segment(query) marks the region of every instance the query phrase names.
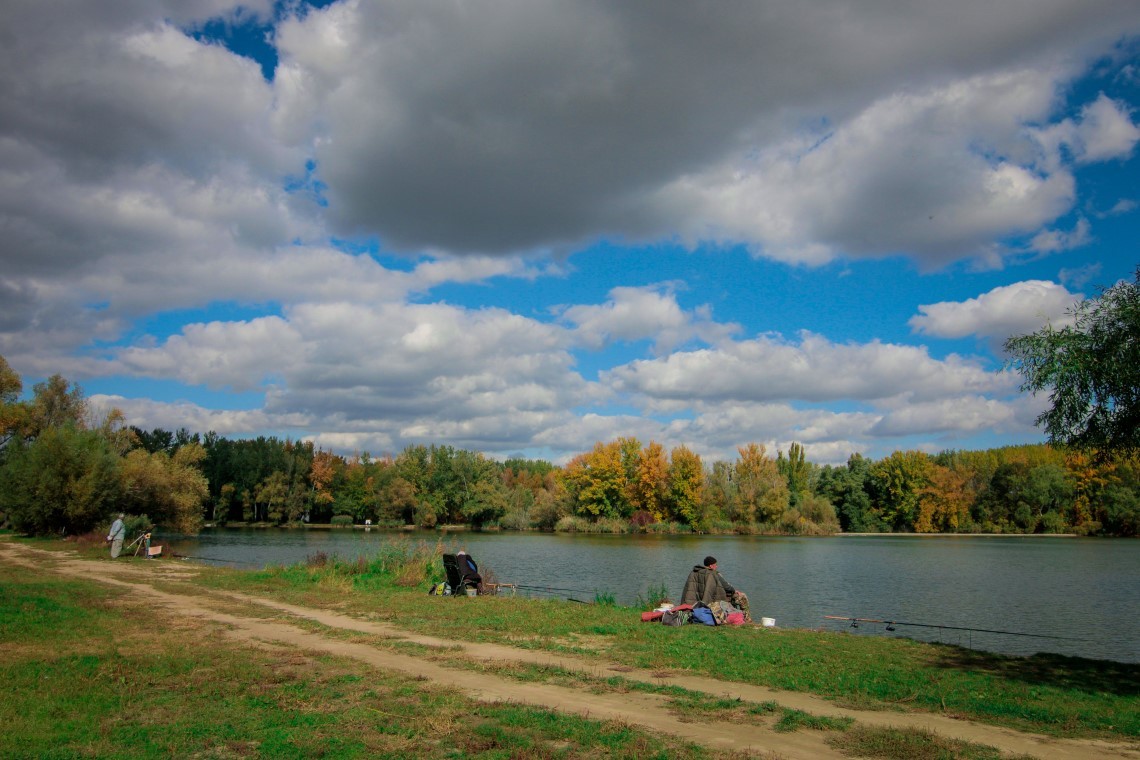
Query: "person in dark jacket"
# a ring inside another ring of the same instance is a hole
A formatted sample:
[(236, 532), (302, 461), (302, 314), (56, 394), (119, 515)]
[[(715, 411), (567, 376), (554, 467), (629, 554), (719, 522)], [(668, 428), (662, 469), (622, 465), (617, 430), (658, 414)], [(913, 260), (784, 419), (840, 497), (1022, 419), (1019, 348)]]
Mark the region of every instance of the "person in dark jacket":
[(751, 621), (748, 598), (744, 593), (731, 585), (718, 571), (716, 558), (708, 555), (704, 560), (704, 564), (695, 566), (686, 581), (681, 596), (681, 604), (694, 604), (698, 601), (710, 606), (714, 601), (726, 601), (743, 612), (747, 621)]

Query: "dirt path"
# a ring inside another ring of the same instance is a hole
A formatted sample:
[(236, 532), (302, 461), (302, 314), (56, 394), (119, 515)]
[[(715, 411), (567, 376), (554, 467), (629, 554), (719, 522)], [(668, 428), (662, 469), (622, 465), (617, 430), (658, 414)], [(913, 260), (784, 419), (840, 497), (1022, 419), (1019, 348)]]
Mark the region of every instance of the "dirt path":
[(633, 681), (673, 685), (711, 695), (778, 704), (817, 715), (852, 718), (866, 726), (924, 729), (948, 737), (994, 746), (1008, 753), (1027, 754), (1047, 760), (1075, 760), (1081, 758), (1140, 758), (1140, 746), (1105, 741), (1056, 739), (925, 713), (874, 712), (841, 708), (822, 698), (679, 673), (667, 674), (631, 669), (614, 664), (493, 644), (454, 641), (405, 631), (393, 625), (241, 594), (186, 589), (186, 594), (155, 589), (150, 583), (156, 580), (176, 582), (196, 573), (194, 566), (167, 563), (141, 564), (78, 559), (5, 541), (0, 543), (0, 560), (131, 589), (173, 613), (220, 624), (228, 637), (254, 645), (270, 643), (347, 657), (380, 669), (399, 672), (458, 689), (475, 700), (520, 703), (600, 719), (613, 719), (722, 750), (748, 750), (768, 752), (784, 758), (845, 757), (826, 745), (820, 732), (777, 733), (769, 728), (704, 720), (682, 723), (668, 709), (662, 696), (641, 693), (595, 694), (579, 689), (540, 683), (522, 683), (508, 678), (444, 665), (366, 644), (350, 642), (301, 628), (283, 620), (234, 614), (233, 602), (266, 607), (294, 618), (313, 621), (329, 627), (434, 647), (447, 647), (473, 661), (489, 663), (526, 663), (553, 666), (602, 678), (618, 674)]

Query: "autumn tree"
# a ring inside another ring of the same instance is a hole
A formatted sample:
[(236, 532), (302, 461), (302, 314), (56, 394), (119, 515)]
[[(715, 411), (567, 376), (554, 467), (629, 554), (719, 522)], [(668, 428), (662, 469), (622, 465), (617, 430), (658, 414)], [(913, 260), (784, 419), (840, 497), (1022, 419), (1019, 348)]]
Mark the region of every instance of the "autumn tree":
[(668, 504), (671, 517), (678, 519), (696, 528), (700, 528), (704, 517), (702, 510), (704, 477), (703, 465), (700, 456), (685, 446), (680, 446), (673, 449), (670, 454), (670, 463), (668, 473)]
[(655, 520), (660, 521), (665, 518), (668, 481), (668, 463), (663, 446), (652, 440), (644, 449), (638, 452), (632, 481), (629, 487), (633, 509), (645, 511), (653, 515)]
[(970, 519), (969, 510), (972, 498), (966, 487), (967, 479), (965, 475), (951, 468), (931, 463), (926, 474), (926, 482), (918, 488), (918, 511), (914, 525), (915, 532), (923, 533), (940, 532), (955, 532), (969, 524)]
[(12, 437), (24, 428), (27, 413), (26, 406), (19, 402), (19, 396), (22, 390), (23, 386), (20, 376), (9, 365), (2, 355), (0, 355), (0, 452), (4, 448)]
[(148, 452), (144, 449), (135, 449), (127, 453), (122, 461), (121, 474), (123, 498), (122, 504), (126, 511), (135, 514), (145, 514), (160, 526), (185, 534), (195, 534), (200, 531), (203, 521), (202, 507), (208, 495), (208, 483), (198, 467), (206, 455), (202, 445), (189, 443), (170, 454), (165, 451)]
[(746, 524), (754, 522), (769, 523), (779, 520), (789, 505), (789, 490), (786, 477), (780, 470), (778, 463), (767, 456), (766, 448), (763, 444), (751, 443), (738, 448), (739, 457), (733, 468), (733, 480), (736, 486), (735, 520)]
[(590, 452), (577, 456), (568, 463), (563, 472), (563, 480), (572, 496), (576, 512), (584, 516), (615, 518), (629, 516), (630, 506), (627, 497), (628, 490), (621, 453), (621, 446), (616, 442), (606, 443), (598, 442)]
[(386, 485), (380, 493), (381, 507), (381, 515), (383, 519), (401, 524), (413, 524), (416, 502), (416, 491), (414, 485), (400, 476), (395, 476)]

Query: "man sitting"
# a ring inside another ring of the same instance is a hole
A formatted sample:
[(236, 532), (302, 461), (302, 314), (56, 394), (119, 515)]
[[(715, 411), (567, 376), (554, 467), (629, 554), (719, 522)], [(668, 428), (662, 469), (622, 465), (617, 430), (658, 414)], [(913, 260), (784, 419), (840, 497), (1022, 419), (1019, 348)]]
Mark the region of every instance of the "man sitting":
[(746, 621), (751, 622), (748, 599), (744, 592), (737, 590), (718, 573), (716, 557), (708, 556), (704, 560), (704, 564), (695, 566), (686, 581), (681, 596), (681, 604), (693, 604), (700, 602), (710, 606), (717, 601), (726, 601), (743, 612)]

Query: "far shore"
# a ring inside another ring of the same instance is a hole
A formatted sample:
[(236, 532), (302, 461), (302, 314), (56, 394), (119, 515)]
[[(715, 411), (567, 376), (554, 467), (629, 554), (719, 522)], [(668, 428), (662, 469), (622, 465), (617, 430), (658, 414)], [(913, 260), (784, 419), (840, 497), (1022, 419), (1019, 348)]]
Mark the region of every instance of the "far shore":
[[(410, 532), (419, 530), (442, 532), (460, 532), (474, 530), (468, 525), (459, 524), (437, 526), (433, 528), (420, 528), (414, 525), (392, 526), (354, 524), (350, 526), (321, 523), (285, 524), (230, 522), (224, 525), (207, 523), (202, 527), (211, 529), (222, 528), (270, 528), (332, 530), (370, 530), (398, 532)], [(802, 537), (815, 538), (850, 537), (890, 537), (894, 538), (917, 537), (973, 537), (996, 538), (1076, 538), (1083, 537), (1075, 533), (990, 533), (972, 532), (968, 533), (860, 532), (838, 532), (838, 533)], [(532, 533), (536, 531), (510, 531), (495, 527), (480, 528), (480, 532), (513, 533)], [(794, 537), (794, 534), (741, 534), (744, 535), (774, 537)], [(676, 533), (671, 535), (695, 535), (690, 533)], [(733, 536), (738, 534), (727, 533), (723, 534), (709, 534)], [(564, 532), (563, 535), (572, 535), (577, 532)], [(593, 536), (606, 534), (582, 533)], [(616, 535), (639, 535), (637, 534), (612, 534)]]

